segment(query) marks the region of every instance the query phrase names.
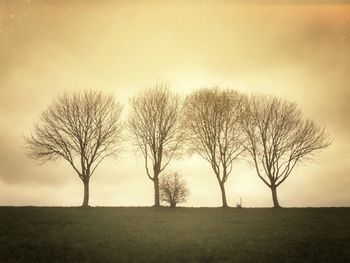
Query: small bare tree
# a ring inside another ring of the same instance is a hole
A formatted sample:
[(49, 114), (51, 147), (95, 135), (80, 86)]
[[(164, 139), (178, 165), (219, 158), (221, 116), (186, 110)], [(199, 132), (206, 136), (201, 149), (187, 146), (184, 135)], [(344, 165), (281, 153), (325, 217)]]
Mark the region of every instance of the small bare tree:
[(277, 187), (283, 183), (288, 177), (298, 162), (309, 160), (319, 151), (330, 145), (330, 141), (329, 137), (325, 132), (324, 128), (318, 126), (311, 120), (305, 119), (295, 103), (289, 102), (278, 98), (258, 95), (251, 97), (247, 106), (247, 116), (244, 123), (247, 139), (247, 149), (251, 156), (259, 178), (271, 189), (274, 207), (280, 207), (277, 196)]
[(169, 174), (161, 175), (159, 187), (160, 191), (160, 200), (167, 203), (172, 207), (176, 207), (177, 204), (181, 203), (186, 202), (189, 195), (189, 190), (186, 184), (186, 183), (178, 173), (173, 173)]
[(187, 99), (185, 105), (185, 125), (188, 129), (190, 138), (191, 150), (198, 153), (202, 157), (209, 162), (215, 174), (219, 184), (222, 196), (222, 206), (227, 208), (227, 203), (225, 189), (225, 183), (232, 171), (233, 163), (240, 155), (244, 150), (244, 132), (241, 124), (244, 111), (244, 103), (245, 97), (239, 93), (233, 90), (221, 90), (217, 88), (208, 89), (206, 88), (192, 93)]
[[(180, 119), (182, 111), (182, 103), (180, 97), (170, 91), (168, 83), (161, 83), (153, 86), (138, 95), (132, 100), (131, 107), (131, 111), (129, 117), (129, 127), (135, 143), (137, 147), (142, 153), (144, 157), (146, 173), (150, 180), (152, 180), (154, 185), (154, 207), (160, 207), (159, 192), (159, 175), (168, 165), (173, 158), (181, 153), (181, 144), (185, 137), (184, 131), (181, 127), (181, 123)], [(149, 167), (150, 162), (153, 169), (153, 174), (151, 174)]]
[(44, 163), (62, 158), (68, 161), (84, 184), (84, 197), (82, 206), (87, 208), (89, 200), (89, 181), (98, 166), (106, 157), (117, 154), (122, 140), (122, 125), (120, 119), (122, 107), (112, 96), (108, 96), (99, 91), (84, 91), (86, 92), (66, 93), (57, 97), (54, 101), (42, 114), (31, 135), (25, 138), (29, 158), (43, 162)]

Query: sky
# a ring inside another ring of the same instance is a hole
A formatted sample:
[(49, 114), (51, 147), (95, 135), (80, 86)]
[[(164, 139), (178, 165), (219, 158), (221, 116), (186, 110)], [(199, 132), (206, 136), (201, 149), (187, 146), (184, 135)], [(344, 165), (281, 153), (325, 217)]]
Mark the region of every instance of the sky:
[[(344, 1), (245, 1), (158, 1), (0, 1), (0, 205), (32, 206), (80, 206), (83, 198), (83, 184), (66, 161), (39, 165), (26, 157), (23, 137), (29, 133), (42, 112), (57, 95), (65, 91), (78, 91), (86, 89), (98, 89), (115, 96), (124, 106), (123, 118), (127, 119), (129, 100), (137, 93), (153, 83), (165, 80), (170, 82), (173, 89), (185, 96), (202, 87), (217, 86), (234, 89), (248, 94), (255, 92), (272, 94), (297, 102), (306, 117), (325, 127), (333, 141), (332, 145), (319, 154), (315, 160), (299, 165), (278, 190), (280, 205), (288, 207), (350, 206), (350, 200), (350, 48), (350, 6)], [(153, 183), (146, 177), (142, 156), (128, 144), (118, 158), (108, 159), (97, 169), (90, 182), (90, 206), (149, 206), (153, 204)], [(219, 186), (209, 164), (194, 154), (172, 162), (167, 172), (180, 172), (190, 188), (190, 198), (184, 206), (221, 206), (221, 195)], [(226, 185), (228, 204), (234, 207), (241, 196), (245, 207), (272, 207), (271, 192), (257, 176), (253, 166), (243, 159), (236, 163)]]

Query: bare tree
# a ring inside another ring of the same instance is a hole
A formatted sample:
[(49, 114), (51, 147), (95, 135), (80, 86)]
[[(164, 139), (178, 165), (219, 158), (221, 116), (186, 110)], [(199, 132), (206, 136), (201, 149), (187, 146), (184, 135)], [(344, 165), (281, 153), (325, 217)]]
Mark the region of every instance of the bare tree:
[(258, 95), (251, 97), (247, 106), (247, 117), (245, 118), (244, 125), (247, 137), (247, 149), (253, 160), (258, 176), (271, 190), (274, 207), (280, 207), (277, 196), (277, 187), (283, 183), (288, 177), (298, 162), (309, 160), (320, 150), (325, 148), (331, 144), (329, 137), (325, 132), (324, 128), (318, 126), (311, 120), (305, 119), (295, 103), (289, 102), (278, 98)]
[(108, 156), (117, 155), (122, 138), (122, 125), (120, 119), (122, 107), (112, 96), (108, 96), (98, 91), (84, 91), (86, 92), (66, 93), (57, 97), (54, 101), (42, 114), (31, 135), (25, 138), (27, 148), (29, 157), (44, 163), (62, 158), (68, 161), (84, 184), (84, 197), (82, 206), (87, 208), (89, 200), (89, 181), (98, 166)]
[(159, 187), (160, 191), (160, 200), (167, 203), (172, 207), (176, 207), (177, 204), (182, 203), (186, 201), (189, 195), (189, 190), (186, 184), (186, 183), (178, 173), (173, 173), (169, 174), (161, 175)]
[[(144, 156), (146, 173), (149, 178), (154, 184), (154, 207), (160, 207), (159, 192), (159, 175), (168, 165), (173, 158), (181, 153), (181, 144), (185, 137), (184, 131), (181, 127), (181, 123), (180, 119), (182, 111), (182, 105), (180, 97), (170, 91), (168, 83), (160, 83), (151, 87), (134, 97), (131, 104), (131, 110), (129, 118), (129, 127), (135, 143)], [(150, 162), (153, 170), (153, 174), (151, 174), (149, 167)]]
[(189, 131), (191, 150), (196, 152), (202, 157), (209, 162), (215, 174), (219, 184), (222, 196), (222, 206), (227, 208), (227, 203), (225, 189), (225, 183), (232, 171), (233, 163), (240, 155), (244, 150), (244, 132), (241, 125), (244, 109), (244, 101), (245, 97), (239, 93), (233, 90), (221, 90), (217, 88), (206, 88), (192, 93), (187, 99), (185, 105), (185, 124)]

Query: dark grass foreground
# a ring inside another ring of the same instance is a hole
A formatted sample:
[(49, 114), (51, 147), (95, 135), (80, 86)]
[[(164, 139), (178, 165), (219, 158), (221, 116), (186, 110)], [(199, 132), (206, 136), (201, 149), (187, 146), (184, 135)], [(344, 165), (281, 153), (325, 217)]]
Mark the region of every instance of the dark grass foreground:
[(22, 208), (2, 207), (0, 211), (0, 262), (198, 262), (350, 262), (350, 208), (314, 209), (232, 209), (210, 208), (98, 208), (44, 208), (26, 207)]

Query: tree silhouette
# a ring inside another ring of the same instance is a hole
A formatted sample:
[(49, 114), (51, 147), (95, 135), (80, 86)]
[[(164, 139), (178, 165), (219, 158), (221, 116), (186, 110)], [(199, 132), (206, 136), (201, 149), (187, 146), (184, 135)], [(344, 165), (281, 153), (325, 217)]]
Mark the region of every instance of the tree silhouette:
[(227, 207), (225, 187), (225, 183), (232, 171), (233, 163), (240, 155), (244, 150), (244, 132), (241, 125), (244, 109), (244, 96), (233, 90), (223, 90), (216, 88), (206, 88), (193, 92), (187, 99), (185, 105), (185, 126), (188, 128), (191, 151), (197, 152), (202, 157), (209, 162), (214, 172), (219, 184), (222, 196), (222, 206)]
[(182, 178), (178, 173), (173, 173), (169, 174), (161, 175), (160, 180), (159, 188), (160, 190), (160, 200), (167, 203), (172, 207), (176, 207), (177, 204), (185, 202), (187, 199), (189, 194), (189, 190), (185, 182)]
[(25, 137), (26, 146), (28, 151), (28, 156), (33, 159), (38, 160), (42, 163), (55, 160), (62, 158), (68, 161), (84, 184), (84, 197), (82, 206), (87, 208), (89, 200), (89, 181), (98, 166), (106, 157), (117, 154), (122, 140), (122, 125), (120, 120), (120, 116), (122, 109), (121, 105), (115, 101), (114, 97), (105, 95), (99, 91), (83, 91), (85, 92), (67, 93), (57, 97), (54, 101), (41, 115), (39, 120), (30, 136)]
[[(133, 98), (131, 105), (131, 111), (129, 117), (129, 128), (133, 137), (134, 143), (144, 156), (146, 173), (149, 178), (154, 184), (154, 207), (160, 207), (159, 192), (159, 175), (168, 165), (173, 158), (181, 153), (181, 144), (185, 138), (184, 129), (182, 129), (180, 119), (182, 111), (182, 104), (179, 96), (171, 92), (167, 83), (159, 83), (147, 89)], [(153, 174), (151, 174), (149, 167), (149, 162), (152, 162)]]
[(251, 97), (247, 106), (247, 115), (244, 121), (244, 126), (247, 138), (247, 149), (253, 160), (258, 176), (271, 190), (274, 207), (280, 207), (277, 196), (277, 187), (283, 183), (288, 177), (298, 162), (312, 159), (316, 153), (330, 145), (330, 141), (329, 137), (325, 132), (324, 128), (318, 126), (311, 120), (305, 119), (295, 103), (289, 102), (278, 98), (258, 95)]

